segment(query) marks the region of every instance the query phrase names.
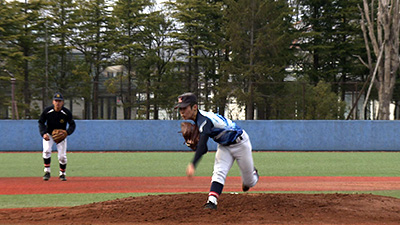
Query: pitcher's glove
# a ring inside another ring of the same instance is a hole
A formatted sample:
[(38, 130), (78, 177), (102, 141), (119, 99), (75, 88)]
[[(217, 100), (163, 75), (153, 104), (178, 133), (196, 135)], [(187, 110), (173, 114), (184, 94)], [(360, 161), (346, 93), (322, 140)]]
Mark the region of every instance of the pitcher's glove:
[(193, 150), (196, 150), (197, 145), (199, 141), (200, 135), (200, 134), (198, 126), (189, 122), (182, 122), (181, 125), (181, 132), (185, 140), (186, 145)]
[(53, 139), (57, 144), (63, 141), (67, 136), (68, 135), (66, 130), (60, 129), (54, 129), (52, 133), (52, 137)]

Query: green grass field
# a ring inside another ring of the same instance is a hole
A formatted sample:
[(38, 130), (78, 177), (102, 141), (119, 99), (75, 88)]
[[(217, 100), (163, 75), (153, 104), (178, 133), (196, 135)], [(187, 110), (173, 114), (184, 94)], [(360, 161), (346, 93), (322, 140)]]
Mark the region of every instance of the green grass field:
[[(399, 176), (400, 172), (400, 152), (254, 152), (253, 156), (256, 166), (260, 172), (261, 176), (384, 176), (388, 177), (393, 176)], [(110, 153), (99, 152), (93, 153), (78, 153), (70, 152), (68, 155), (68, 165), (67, 172), (68, 176), (78, 176), (82, 177), (95, 176), (109, 176), (113, 177), (124, 176), (185, 176), (185, 171), (187, 163), (193, 158), (193, 152), (132, 152)], [(0, 177), (31, 177), (42, 176), (43, 170), (43, 162), (41, 153), (0, 153)], [(198, 166), (196, 176), (210, 176), (212, 172), (215, 153), (211, 152), (205, 155)], [(52, 158), (52, 171), (58, 171), (58, 166), (57, 153), (53, 153)], [(239, 176), (239, 171), (235, 163), (230, 173), (229, 176)]]
[[(400, 152), (254, 152), (253, 155), (256, 166), (261, 176), (368, 176), (387, 177), (400, 176)], [(185, 176), (186, 165), (193, 158), (193, 152), (132, 152), (110, 153), (106, 152), (86, 153), (79, 153), (69, 152), (68, 159), (67, 176), (83, 177), (98, 176), (104, 177), (145, 176)], [(72, 206), (132, 196), (139, 196), (144, 194), (129, 193), (111, 194), (63, 194), (41, 195), (0, 195), (0, 208), (31, 207), (58, 206)], [(43, 162), (41, 153), (0, 153), (0, 177), (41, 177), (43, 173)], [(215, 152), (210, 152), (204, 156), (197, 169), (196, 176), (211, 176)], [(370, 193), (400, 198), (400, 186), (398, 190), (374, 192)], [(58, 171), (57, 153), (53, 153), (52, 160), (52, 171)], [(239, 176), (239, 169), (235, 163), (228, 176)]]

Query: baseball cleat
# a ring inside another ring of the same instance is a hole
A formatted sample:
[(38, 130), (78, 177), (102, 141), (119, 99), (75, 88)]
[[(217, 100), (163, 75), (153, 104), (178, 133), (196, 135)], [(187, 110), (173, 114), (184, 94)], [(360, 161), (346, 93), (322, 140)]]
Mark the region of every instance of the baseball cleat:
[(64, 175), (60, 175), (59, 178), (61, 181), (67, 181), (66, 176)]
[(254, 173), (257, 177), (257, 182), (259, 180), (259, 176), (258, 171), (255, 167), (254, 169)]
[(245, 186), (243, 183), (242, 185), (242, 190), (243, 192), (247, 192), (250, 188), (251, 187)]
[(204, 206), (204, 209), (211, 209), (216, 210), (217, 209), (217, 205), (211, 202), (207, 202)]
[[(242, 183), (242, 188), (243, 192), (246, 192), (251, 188), (247, 186)], [(255, 167), (254, 170), (253, 174), (257, 176), (257, 181), (259, 178), (259, 176), (258, 171)]]
[(50, 172), (45, 172), (44, 177), (43, 175), (43, 180), (46, 181), (48, 181), (49, 180), (51, 176), (50, 177)]

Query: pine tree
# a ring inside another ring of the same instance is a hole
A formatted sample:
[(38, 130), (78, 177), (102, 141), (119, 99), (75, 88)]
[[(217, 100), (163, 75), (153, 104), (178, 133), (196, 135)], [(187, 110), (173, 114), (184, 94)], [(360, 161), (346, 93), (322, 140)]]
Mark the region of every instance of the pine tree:
[(145, 38), (144, 31), (147, 25), (145, 20), (148, 16), (145, 11), (153, 4), (148, 0), (120, 0), (115, 3), (113, 13), (115, 20), (117, 30), (115, 38), (117, 47), (116, 51), (120, 53), (123, 58), (123, 64), (127, 69), (127, 90), (125, 95), (121, 94), (121, 98), (124, 108), (124, 119), (131, 119), (132, 115), (131, 114), (135, 95), (133, 92), (133, 75), (140, 76), (137, 72), (138, 68), (138, 62), (143, 56), (145, 48), (141, 42)]
[(111, 19), (111, 13), (105, 0), (78, 0), (76, 2), (78, 6), (73, 15), (75, 27), (73, 29), (74, 35), (71, 39), (71, 44), (84, 55), (86, 63), (88, 64), (88, 73), (92, 78), (93, 91), (92, 92), (92, 119), (99, 119), (99, 90), (100, 74), (108, 62), (107, 61), (113, 53), (114, 30), (110, 21)]
[(257, 104), (263, 112), (267, 106), (265, 96), (268, 96), (268, 92), (274, 93), (266, 84), (269, 82), (282, 82), (285, 77), (285, 69), (289, 64), (294, 55), (289, 48), (293, 40), (291, 18), (291, 13), (286, 1), (243, 0), (233, 1), (228, 1), (226, 12), (228, 42), (231, 49), (229, 56), (231, 60), (225, 64), (225, 70), (231, 74), (233, 79), (236, 84), (236, 95), (240, 104), (246, 106), (246, 119), (250, 120), (254, 119), (254, 113)]
[(7, 62), (8, 69), (17, 77), (17, 97), (20, 98), (18, 93), (22, 93), (23, 104), (19, 104), (19, 109), (20, 107), (24, 110), (18, 110), (22, 117), (27, 119), (32, 118), (30, 106), (32, 100), (32, 96), (35, 96), (33, 86), (36, 82), (33, 78), (36, 72), (31, 64), (35, 60), (39, 45), (39, 35), (43, 18), (40, 13), (41, 8), (45, 5), (43, 1), (36, 1), (23, 3), (21, 2), (14, 1), (1, 5), (10, 12), (2, 15), (7, 17), (2, 22), (4, 31), (1, 38), (3, 43), (1, 47), (3, 48), (2, 53)]
[(220, 50), (224, 47), (223, 20), (223, 1), (188, 0), (171, 1), (167, 4), (172, 12), (172, 16), (176, 21), (180, 28), (177, 32), (170, 35), (180, 41), (182, 51), (181, 55), (185, 70), (181, 80), (186, 81), (183, 85), (186, 91), (194, 92), (199, 98), (201, 103), (204, 104), (206, 109), (210, 108), (211, 100), (207, 98), (212, 92), (212, 85), (218, 85), (219, 75), (217, 72), (223, 57)]

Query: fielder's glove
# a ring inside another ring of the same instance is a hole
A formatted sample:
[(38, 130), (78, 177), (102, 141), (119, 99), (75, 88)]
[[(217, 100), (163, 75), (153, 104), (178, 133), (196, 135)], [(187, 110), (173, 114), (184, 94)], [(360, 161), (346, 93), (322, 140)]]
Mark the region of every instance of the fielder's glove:
[(200, 135), (200, 134), (198, 126), (189, 122), (182, 122), (181, 125), (181, 132), (185, 140), (186, 145), (193, 150), (196, 150), (197, 145), (199, 141)]
[(66, 130), (60, 129), (54, 129), (52, 133), (52, 137), (53, 139), (57, 144), (63, 141), (67, 136), (68, 135)]

